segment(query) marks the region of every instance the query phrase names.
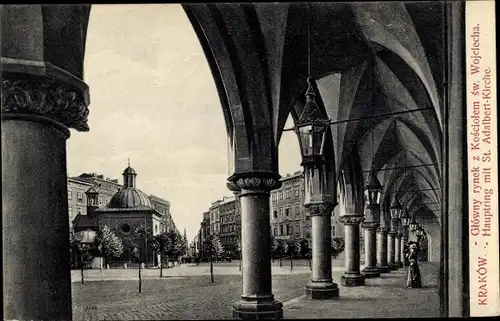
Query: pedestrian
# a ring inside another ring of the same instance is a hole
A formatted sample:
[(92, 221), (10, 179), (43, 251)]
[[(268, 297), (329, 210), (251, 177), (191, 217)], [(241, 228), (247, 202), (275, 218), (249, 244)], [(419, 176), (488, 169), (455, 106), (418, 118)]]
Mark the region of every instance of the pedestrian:
[(407, 274), (406, 286), (410, 288), (421, 288), (422, 284), (420, 270), (417, 262), (419, 250), (418, 245), (414, 243), (409, 245), (409, 251), (406, 255), (409, 262), (409, 266)]

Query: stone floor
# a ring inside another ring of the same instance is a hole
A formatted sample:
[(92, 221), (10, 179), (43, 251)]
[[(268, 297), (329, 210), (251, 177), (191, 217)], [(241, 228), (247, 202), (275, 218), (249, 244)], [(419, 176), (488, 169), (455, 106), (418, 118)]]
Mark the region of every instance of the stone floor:
[(382, 274), (382, 278), (367, 279), (365, 286), (348, 288), (340, 286), (340, 298), (336, 300), (323, 301), (309, 300), (302, 296), (284, 307), (284, 316), (288, 319), (303, 319), (312, 318), (316, 319), (347, 318), (403, 318), (426, 317), (439, 317), (438, 273), (439, 269), (438, 263), (421, 263), (420, 267), (423, 281), (423, 288), (417, 289), (405, 288), (406, 267), (386, 274)]
[[(208, 265), (192, 266), (187, 265), (165, 270), (165, 278), (159, 279), (159, 270), (145, 270), (141, 293), (138, 293), (138, 281), (133, 270), (85, 270), (86, 283), (81, 285), (79, 271), (73, 271), (73, 321), (134, 320), (210, 319), (231, 319), (231, 307), (233, 302), (239, 299), (241, 292), (241, 277), (237, 264), (215, 266), (215, 284), (210, 282)], [(335, 282), (339, 284), (340, 296), (339, 300), (319, 301), (310, 301), (303, 296), (304, 288), (310, 277), (310, 272), (307, 265), (296, 265), (291, 274), (289, 263), (283, 267), (273, 266), (273, 292), (278, 300), (284, 303), (284, 317), (288, 319), (319, 318), (348, 318), (379, 317), (383, 318), (424, 317), (438, 316), (439, 304), (437, 283), (438, 271), (438, 264), (426, 263), (421, 265), (424, 289), (405, 289), (404, 284), (405, 270), (401, 269), (384, 275), (378, 279), (369, 279), (363, 287), (346, 288), (340, 285), (343, 266), (333, 266), (333, 277)]]

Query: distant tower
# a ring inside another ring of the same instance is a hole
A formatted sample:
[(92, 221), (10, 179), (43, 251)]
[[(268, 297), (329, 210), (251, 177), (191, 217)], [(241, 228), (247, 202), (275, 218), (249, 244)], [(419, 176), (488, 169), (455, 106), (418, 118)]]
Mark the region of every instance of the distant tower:
[(93, 211), (99, 207), (98, 204), (98, 199), (99, 193), (92, 187), (91, 187), (85, 192), (87, 199), (87, 214), (89, 217), (93, 217), (92, 216)]

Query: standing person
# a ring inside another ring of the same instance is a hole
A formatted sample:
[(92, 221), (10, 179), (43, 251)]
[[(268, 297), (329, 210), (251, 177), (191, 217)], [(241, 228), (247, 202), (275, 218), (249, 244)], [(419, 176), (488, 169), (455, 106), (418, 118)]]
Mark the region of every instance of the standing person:
[(421, 276), (419, 268), (417, 261), (418, 261), (418, 254), (419, 250), (416, 244), (412, 243), (409, 247), (409, 251), (406, 255), (409, 262), (409, 266), (407, 274), (406, 286), (412, 288), (422, 288)]

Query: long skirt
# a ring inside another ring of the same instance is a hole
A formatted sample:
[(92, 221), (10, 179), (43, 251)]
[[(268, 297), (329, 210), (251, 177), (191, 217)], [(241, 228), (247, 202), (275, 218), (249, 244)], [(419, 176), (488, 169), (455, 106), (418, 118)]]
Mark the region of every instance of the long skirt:
[(417, 262), (411, 259), (407, 274), (407, 278), (406, 285), (408, 287), (414, 288), (418, 288), (422, 287), (421, 275), (420, 272), (419, 267)]

